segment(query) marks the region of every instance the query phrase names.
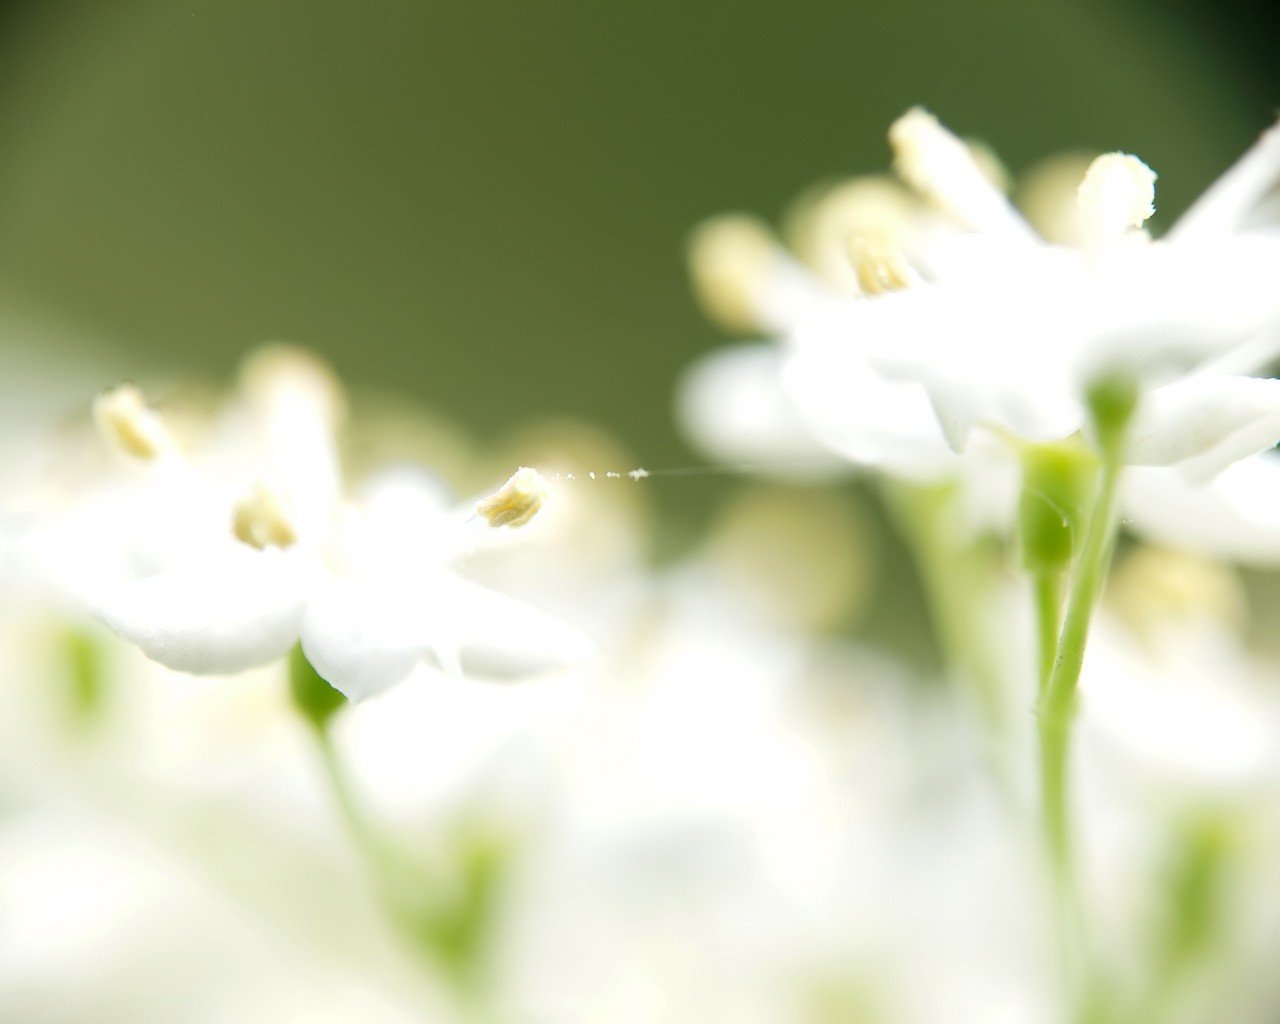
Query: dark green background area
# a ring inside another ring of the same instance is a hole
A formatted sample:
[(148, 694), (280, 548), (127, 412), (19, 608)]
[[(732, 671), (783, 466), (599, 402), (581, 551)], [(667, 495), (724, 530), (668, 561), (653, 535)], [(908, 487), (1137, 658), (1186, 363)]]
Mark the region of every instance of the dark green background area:
[(305, 341), (328, 355), (354, 384), (418, 397), (484, 435), (547, 412), (581, 414), (618, 433), (646, 465), (688, 461), (670, 418), (671, 384), (682, 366), (718, 338), (691, 305), (682, 271), (681, 242), (695, 220), (729, 207), (774, 214), (814, 179), (883, 166), (885, 126), (908, 105), (924, 102), (960, 131), (988, 139), (1015, 170), (1056, 148), (1127, 148), (1159, 169), (1161, 207), (1178, 210), (1269, 120), (1273, 83), (1259, 78), (1265, 55), (1218, 4), (1213, 22), (1192, 4), (1009, 0), (727, 2), (325, 2), (321, 0), (158, 2), (18, 3), (0, 22), (0, 284), (10, 303), (63, 311), (85, 322), (142, 366), (226, 372), (241, 351), (267, 337)]

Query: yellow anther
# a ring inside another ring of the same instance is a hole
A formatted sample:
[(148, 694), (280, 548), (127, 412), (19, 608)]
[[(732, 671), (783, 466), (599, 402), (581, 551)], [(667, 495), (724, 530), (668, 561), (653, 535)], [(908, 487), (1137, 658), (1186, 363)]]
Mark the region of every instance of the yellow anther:
[(152, 460), (175, 449), (174, 441), (161, 416), (147, 405), (142, 390), (132, 383), (126, 383), (102, 393), (93, 401), (92, 411), (94, 420), (100, 433), (116, 449), (139, 459)]
[(855, 271), (860, 290), (866, 295), (875, 296), (908, 288), (918, 280), (901, 249), (878, 238), (868, 236), (856, 237), (849, 239), (849, 257)]
[(887, 176), (866, 176), (847, 180), (800, 197), (788, 217), (787, 236), (798, 257), (829, 283), (850, 291), (860, 290), (849, 256), (849, 241), (853, 236), (882, 238), (886, 244), (902, 244), (922, 206), (899, 182)]
[(268, 547), (287, 548), (297, 542), (296, 530), (275, 493), (264, 485), (258, 484), (233, 506), (232, 529), (237, 540), (263, 551)]
[(521, 466), (499, 490), (477, 502), (476, 511), (493, 527), (517, 527), (525, 525), (538, 513), (548, 492), (547, 483), (537, 470)]

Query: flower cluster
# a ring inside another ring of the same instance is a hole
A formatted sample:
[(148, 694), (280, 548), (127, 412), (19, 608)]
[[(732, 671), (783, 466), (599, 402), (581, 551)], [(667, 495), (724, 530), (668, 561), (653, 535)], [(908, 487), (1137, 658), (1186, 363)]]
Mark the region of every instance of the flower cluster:
[(1279, 128), (1274, 128), (1167, 230), (1155, 237), (1156, 172), (1129, 153), (1050, 159), (1013, 191), (996, 157), (917, 108), (890, 127), (893, 169), (804, 194), (778, 236), (741, 213), (699, 226), (689, 247), (694, 290), (721, 327), (759, 339), (710, 352), (682, 381), (678, 410), (690, 437), (738, 478), (703, 530), (676, 543), (655, 524), (654, 497), (702, 470), (645, 471), (600, 430), (562, 421), (523, 434), (498, 457), (413, 417), (377, 439), (331, 368), (305, 349), (274, 345), (249, 356), (229, 394), (156, 386), (84, 384), (70, 414), (55, 400), (19, 439), (0, 434), (0, 905), (19, 926), (0, 935), (0, 1018), (95, 1019), (458, 1021), (1026, 1022), (1264, 1020), (1274, 1018), (1280, 835), (1280, 660), (1250, 631), (1276, 582), (1241, 569), (1280, 562), (1280, 382), (1266, 373), (1280, 349)]
[(522, 468), (495, 496), (452, 506), (441, 483), (428, 469), (396, 464), (369, 473), (356, 494), (345, 491), (337, 445), (347, 403), (340, 384), (325, 364), (302, 350), (280, 347), (263, 350), (246, 361), (238, 394), (204, 426), (204, 435), (189, 452), (135, 384), (125, 384), (102, 393), (93, 404), (93, 420), (121, 465), (39, 524), (16, 544), (15, 558), (35, 585), (53, 589), (85, 615), (96, 617), (166, 667), (189, 673), (229, 674), (277, 661), (297, 643), (323, 679), (353, 701), (372, 696), (407, 677), (425, 657), (454, 674), (520, 675), (575, 663), (585, 655), (585, 641), (573, 629), (517, 601), (468, 581), (455, 570), (460, 561), (535, 517), (546, 491), (535, 471)]
[(683, 415), (692, 433), (713, 455), (791, 471), (840, 461), (900, 478), (981, 481), (975, 488), (996, 504), (989, 518), (1011, 515), (1011, 491), (992, 484), (1026, 444), (1060, 440), (1080, 433), (1096, 445), (1088, 408), (1091, 392), (1101, 387), (1132, 389), (1137, 407), (1128, 430), (1124, 508), (1136, 525), (1160, 540), (1249, 560), (1272, 561), (1280, 556), (1278, 522), (1265, 514), (1280, 471), (1267, 452), (1280, 437), (1280, 384), (1261, 375), (1280, 347), (1280, 299), (1272, 281), (1280, 250), (1280, 228), (1263, 203), (1280, 174), (1280, 128), (1271, 130), (1159, 239), (1144, 228), (1155, 209), (1155, 173), (1135, 156), (1109, 152), (1088, 163), (1077, 181), (1047, 174), (1025, 198), (1043, 234), (1005, 196), (1002, 172), (986, 151), (951, 134), (930, 114), (916, 108), (899, 119), (888, 133), (897, 175), (857, 178), (806, 198), (790, 220), (791, 251), (757, 222), (740, 214), (709, 221), (695, 233), (690, 251), (694, 281), (709, 313), (729, 329), (762, 331), (770, 340), (715, 352), (692, 370), (683, 387)]

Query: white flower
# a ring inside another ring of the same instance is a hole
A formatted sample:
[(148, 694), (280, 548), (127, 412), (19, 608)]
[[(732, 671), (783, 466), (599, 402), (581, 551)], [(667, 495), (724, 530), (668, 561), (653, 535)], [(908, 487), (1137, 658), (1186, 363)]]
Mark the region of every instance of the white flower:
[(1182, 799), (1200, 789), (1244, 788), (1273, 780), (1279, 763), (1272, 740), (1280, 711), (1272, 696), (1272, 681), (1244, 645), (1239, 629), (1247, 601), (1230, 569), (1194, 556), (1153, 548), (1138, 548), (1124, 560), (1111, 581), (1108, 604), (1091, 637), (1081, 678), (1082, 714), (1089, 744), (1123, 761), (1122, 772), (1129, 780), (1166, 785), (1170, 794)]
[(1166, 468), (1131, 468), (1125, 476), (1123, 498), (1126, 520), (1136, 531), (1155, 541), (1184, 550), (1256, 565), (1280, 566), (1280, 454), (1266, 452), (1233, 464), (1207, 485), (1190, 482), (1179, 470)]
[(847, 339), (865, 338), (874, 364), (887, 373), (924, 383), (952, 446), (963, 448), (974, 425), (995, 425), (1035, 441), (1064, 437), (1084, 425), (1084, 395), (1092, 382), (1116, 374), (1134, 375), (1150, 387), (1171, 380), (1214, 357), (1229, 357), (1263, 338), (1273, 342), (1280, 323), (1280, 299), (1271, 282), (1280, 259), (1280, 228), (1247, 224), (1246, 215), (1280, 174), (1280, 130), (1272, 130), (1160, 240), (1152, 241), (1140, 226), (1154, 210), (1154, 174), (1135, 157), (1112, 152), (1093, 161), (1075, 197), (1083, 244), (1077, 248), (1046, 245), (981, 173), (966, 146), (918, 109), (900, 119), (889, 134), (902, 172), (926, 196), (951, 213), (968, 231), (937, 234), (915, 255), (924, 284), (844, 308), (839, 326)]
[[(930, 115), (915, 109), (890, 130), (898, 172), (918, 195), (883, 179), (858, 179), (811, 205), (792, 232), (797, 252), (816, 269), (811, 273), (759, 225), (750, 230), (739, 216), (704, 227), (694, 238), (692, 270), (705, 306), (727, 327), (749, 322), (778, 340), (720, 350), (703, 359), (684, 379), (679, 406), (689, 433), (717, 458), (755, 464), (764, 470), (826, 468), (821, 452), (901, 478), (966, 480), (980, 493), (1005, 496), (1012, 460), (1001, 436), (1054, 441), (1087, 427), (1086, 396), (1091, 384), (1112, 375), (1136, 376), (1142, 390), (1125, 459), (1133, 466), (1178, 467), (1179, 479), (1199, 484), (1280, 439), (1280, 384), (1252, 376), (1280, 347), (1280, 294), (1272, 283), (1280, 258), (1280, 227), (1261, 212), (1261, 201), (1280, 175), (1280, 128), (1271, 130), (1157, 242), (1141, 228), (1154, 209), (1154, 173), (1137, 158), (1116, 152), (1095, 159), (1070, 197), (1071, 247), (1044, 242), (1002, 193), (972, 147), (950, 134)], [(1126, 492), (1142, 503), (1138, 481), (1163, 477), (1138, 471)]]
[(494, 533), (470, 508), (451, 509), (427, 475), (406, 470), (376, 478), (358, 501), (344, 500), (333, 432), (342, 408), (337, 384), (318, 362), (290, 350), (273, 350), (251, 362), (247, 372), (245, 410), (260, 443), (261, 458), (221, 479), (181, 462), (156, 480), (143, 501), (131, 501), (124, 514), (87, 524), (104, 545), (151, 547), (153, 523), (159, 522), (169, 543), (134, 563), (127, 578), (96, 579), (85, 597), (99, 617), (150, 657), (174, 669), (197, 673), (230, 673), (273, 661), (299, 641), (317, 672), (354, 701), (375, 694), (409, 675), (425, 656), (453, 672), (472, 671), (485, 675), (521, 674), (572, 662), (583, 655), (583, 640), (569, 627), (512, 599), (464, 580), (452, 569), (471, 549)]

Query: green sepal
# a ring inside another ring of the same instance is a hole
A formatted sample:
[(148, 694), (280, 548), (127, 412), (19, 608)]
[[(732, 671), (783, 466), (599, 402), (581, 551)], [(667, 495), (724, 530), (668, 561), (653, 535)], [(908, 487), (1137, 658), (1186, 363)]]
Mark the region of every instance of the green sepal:
[(329, 721), (347, 703), (347, 698), (321, 677), (305, 656), (300, 644), (295, 644), (288, 656), (289, 688), (294, 705), (309, 722), (318, 729), (323, 730)]
[(1093, 496), (1098, 466), (1097, 457), (1078, 438), (1065, 441), (1029, 446), (1023, 451), (1023, 484), (1018, 513), (1023, 562), (1031, 573), (1059, 572), (1066, 569), (1074, 556), (1077, 540), (1082, 535), (1086, 516)]

